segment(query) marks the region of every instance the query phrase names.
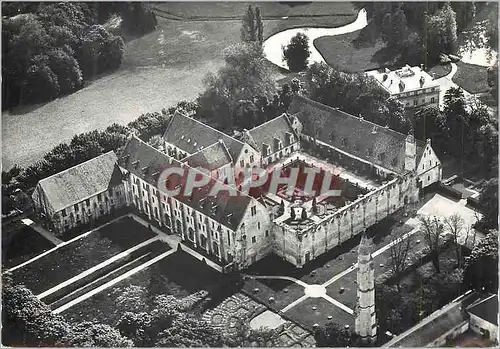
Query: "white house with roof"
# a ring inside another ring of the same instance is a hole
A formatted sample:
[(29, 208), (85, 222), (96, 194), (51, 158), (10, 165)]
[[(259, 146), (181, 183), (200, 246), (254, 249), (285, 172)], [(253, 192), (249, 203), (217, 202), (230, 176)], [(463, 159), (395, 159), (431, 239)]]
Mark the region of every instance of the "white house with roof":
[(390, 96), (395, 98), (402, 102), (406, 109), (417, 108), (430, 105), (439, 107), (439, 98), (440, 86), (429, 74), (424, 71), (422, 67), (407, 65), (397, 70), (383, 69), (368, 71), (366, 75), (374, 78), (377, 82)]

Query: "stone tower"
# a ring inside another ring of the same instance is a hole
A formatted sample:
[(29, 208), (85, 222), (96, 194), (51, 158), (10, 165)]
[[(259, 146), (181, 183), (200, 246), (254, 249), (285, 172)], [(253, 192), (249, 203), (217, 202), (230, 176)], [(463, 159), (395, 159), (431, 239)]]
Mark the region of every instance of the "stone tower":
[(410, 134), (406, 137), (405, 142), (405, 168), (404, 166), (405, 171), (415, 171), (416, 169), (416, 141), (410, 130)]
[(355, 332), (360, 336), (362, 341), (373, 343), (376, 339), (377, 333), (377, 329), (375, 307), (375, 284), (374, 265), (372, 256), (370, 250), (369, 242), (366, 236), (366, 232), (364, 232), (359, 246), (358, 259), (358, 264), (357, 283), (358, 287), (357, 292), (357, 302), (355, 312)]

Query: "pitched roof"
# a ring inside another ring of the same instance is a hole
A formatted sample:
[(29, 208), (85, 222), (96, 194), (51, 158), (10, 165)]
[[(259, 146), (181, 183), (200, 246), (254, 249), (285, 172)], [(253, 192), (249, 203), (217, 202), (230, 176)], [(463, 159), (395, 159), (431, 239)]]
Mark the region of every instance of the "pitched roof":
[[(289, 113), (297, 117), (303, 125), (303, 133), (375, 164), (399, 173), (404, 172), (405, 158), (406, 135), (393, 130), (354, 116), (339, 110), (308, 99), (302, 96), (296, 95), (289, 108)], [(371, 156), (367, 151), (371, 149)]]
[(161, 152), (133, 135), (127, 142), (119, 156), (118, 163), (120, 166), (152, 185), (157, 186), (157, 180), (160, 173), (166, 168), (172, 166), (180, 166), (180, 162), (173, 158)]
[(190, 154), (193, 154), (216, 143), (220, 140), (223, 140), (231, 155), (233, 161), (236, 161), (244, 145), (242, 142), (234, 138), (203, 123), (185, 115), (177, 111), (172, 117), (163, 136), (164, 140), (169, 143)]
[(490, 295), (490, 296), (470, 305), (467, 309), (468, 312), (475, 315), (488, 322), (493, 324), (498, 325), (498, 301), (499, 303), (498, 296), (495, 294)]
[[(220, 191), (217, 196), (210, 196), (209, 193), (214, 180), (211, 180), (210, 184), (204, 187), (193, 189), (192, 195), (188, 196), (178, 195), (176, 199), (196, 210), (201, 212), (229, 228), (235, 230), (243, 218), (246, 208), (253, 199), (245, 194), (238, 192), (239, 196), (230, 197), (227, 191)], [(131, 137), (125, 146), (118, 160), (119, 165), (147, 182), (158, 189), (158, 178), (161, 171), (169, 167), (182, 167), (188, 169), (191, 167), (174, 159), (163, 153), (134, 136)], [(182, 184), (183, 180), (177, 176), (171, 177), (175, 183), (170, 182), (169, 185), (173, 185)], [(207, 176), (202, 172), (198, 171), (201, 176)]]
[(436, 87), (439, 88), (439, 84), (433, 80), (430, 75), (417, 66), (414, 67), (406, 66), (396, 70), (391, 71), (387, 69), (383, 70), (373, 70), (366, 73), (369, 76), (375, 78), (379, 85), (392, 95), (417, 90), (424, 88)]
[(234, 163), (233, 162), (232, 158), (227, 148), (224, 143), (225, 142), (221, 140), (212, 145), (203, 149), (192, 155), (183, 159), (182, 162), (186, 162), (189, 166), (194, 168), (201, 167), (211, 171), (220, 168), (225, 165)]
[(294, 131), (289, 122), (286, 115), (282, 114), (282, 115), (277, 117), (262, 124), (248, 131), (257, 147), (256, 150), (261, 152), (263, 148), (263, 144), (266, 144), (271, 147), (273, 153), (276, 151), (274, 143), (275, 143), (274, 138), (279, 139), (284, 146), (286, 143), (286, 132), (290, 133), (296, 137), (295, 139), (298, 140), (297, 136)]
[(110, 151), (80, 164), (41, 180), (38, 184), (45, 193), (49, 204), (53, 209), (56, 212), (96, 195), (121, 182), (121, 174), (119, 169), (116, 165), (117, 161), (117, 157), (113, 151)]

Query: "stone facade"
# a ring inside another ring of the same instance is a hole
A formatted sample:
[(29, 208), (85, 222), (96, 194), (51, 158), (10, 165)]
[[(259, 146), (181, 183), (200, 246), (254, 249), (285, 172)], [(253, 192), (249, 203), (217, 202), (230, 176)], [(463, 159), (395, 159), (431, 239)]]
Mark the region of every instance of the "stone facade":
[[(181, 236), (187, 242), (211, 255), (223, 265), (231, 265), (237, 269), (245, 268), (268, 254), (274, 253), (298, 267), (350, 239), (407, 204), (418, 200), (419, 189), (441, 180), (441, 165), (429, 142), (422, 144), (409, 135), (404, 135), (296, 95), (290, 107), (290, 115), (282, 115), (240, 135), (238, 139), (224, 134), (180, 113), (174, 115), (165, 132), (163, 151), (151, 147), (136, 137), (131, 137), (118, 158), (109, 156), (94, 162), (98, 165), (84, 171), (80, 180), (85, 181), (88, 173), (101, 173), (103, 166), (98, 163), (105, 160), (107, 178), (96, 177), (97, 186), (88, 196), (84, 192), (75, 199), (67, 199), (67, 204), (57, 204), (58, 210), (52, 209), (59, 196), (47, 195), (51, 192), (69, 192), (61, 181), (48, 188), (41, 180), (33, 196), (38, 212), (49, 216), (48, 220), (60, 231), (107, 214), (115, 207), (133, 207), (155, 224)], [(305, 148), (307, 144), (323, 150), (327, 155), (328, 161), (358, 173), (365, 173), (380, 180), (381, 184), (369, 190), (365, 190), (352, 201), (325, 214), (316, 215), (307, 210), (308, 221), (303, 224), (291, 225), (275, 214), (279, 203), (269, 197), (251, 197), (243, 193), (236, 197), (209, 197), (208, 191), (199, 190), (189, 197), (167, 196), (157, 181), (164, 168), (175, 166), (183, 169), (206, 168), (213, 175), (215, 171), (234, 171), (236, 175), (241, 169), (257, 166), (269, 167)], [(91, 213), (78, 217), (79, 210)]]
[(357, 295), (357, 302), (355, 312), (355, 332), (360, 336), (362, 341), (374, 343), (377, 335), (377, 327), (375, 307), (375, 286), (374, 265), (372, 256), (370, 252), (368, 241), (365, 235), (363, 235), (359, 246), (358, 261), (357, 284), (358, 284)]

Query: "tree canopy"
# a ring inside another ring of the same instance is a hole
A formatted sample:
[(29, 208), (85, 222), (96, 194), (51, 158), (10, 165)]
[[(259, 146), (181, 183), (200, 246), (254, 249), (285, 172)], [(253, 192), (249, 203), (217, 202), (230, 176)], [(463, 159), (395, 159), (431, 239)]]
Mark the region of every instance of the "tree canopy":
[(287, 63), (289, 70), (293, 72), (297, 72), (302, 71), (306, 69), (308, 65), (308, 59), (310, 55), (308, 38), (305, 34), (301, 33), (297, 33), (291, 40), (287, 46), (282, 46), (283, 56), (283, 60)]
[(330, 67), (324, 63), (314, 63), (308, 68), (306, 76), (306, 82), (310, 98), (321, 103), (338, 108), (353, 115), (362, 115), (365, 119), (383, 126), (388, 126), (391, 128), (403, 133), (408, 133), (412, 126), (410, 121), (404, 112), (404, 107), (402, 103), (393, 98), (388, 98), (387, 94), (377, 83), (374, 79), (363, 74), (352, 74), (344, 73)]
[(249, 5), (243, 17), (242, 21), (241, 34), (241, 38), (243, 42), (256, 42), (260, 44), (264, 43), (263, 42), (263, 22), (261, 12), (259, 7), (255, 5), (255, 9), (250, 5)]
[(479, 291), (483, 290), (494, 293), (498, 291), (498, 237), (495, 233), (490, 233), (474, 247), (470, 256), (466, 257), (464, 277), (464, 283), (470, 287)]

